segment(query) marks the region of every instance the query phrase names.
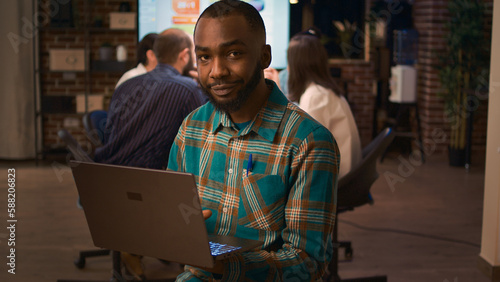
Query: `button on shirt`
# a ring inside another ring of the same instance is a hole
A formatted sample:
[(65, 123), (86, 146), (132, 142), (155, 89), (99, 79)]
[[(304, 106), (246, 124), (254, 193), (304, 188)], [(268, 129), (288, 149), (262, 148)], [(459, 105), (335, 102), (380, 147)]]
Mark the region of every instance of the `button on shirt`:
[(206, 102), (206, 98), (201, 92), (194, 80), (180, 75), (176, 69), (166, 64), (158, 64), (155, 69), (143, 75), (132, 78), (126, 81), (116, 89), (111, 101), (108, 116), (108, 120), (106, 124), (104, 146), (96, 149), (94, 160), (97, 162), (131, 166), (161, 169), (166, 167), (169, 153), (172, 143), (183, 120), (189, 113)]
[[(305, 280), (319, 280), (324, 273), (332, 254), (332, 233), (335, 217), (337, 177), (340, 157), (338, 148), (330, 132), (294, 105), (290, 103), (273, 82), (266, 81), (273, 89), (266, 104), (246, 127), (239, 130), (226, 114), (215, 110), (212, 104), (208, 103), (193, 112), (185, 119), (173, 144), (168, 163), (168, 169), (192, 173), (196, 176), (202, 208), (211, 210), (213, 214), (206, 222), (207, 232), (264, 241), (264, 247), (231, 256), (224, 264), (225, 270), (221, 280), (234, 281), (248, 280), (257, 281), (275, 281), (301, 277)], [(188, 266), (185, 272), (179, 276), (179, 280), (198, 281), (213, 278), (212, 274), (197, 268)], [(252, 153), (252, 163), (247, 163)]]

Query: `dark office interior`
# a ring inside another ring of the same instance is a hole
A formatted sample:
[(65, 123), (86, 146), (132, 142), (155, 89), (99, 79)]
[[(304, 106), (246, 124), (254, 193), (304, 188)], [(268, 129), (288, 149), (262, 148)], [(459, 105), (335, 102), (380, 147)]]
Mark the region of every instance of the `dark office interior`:
[[(275, 0), (288, 2), (289, 20), (287, 30), (290, 36), (313, 27), (320, 30), (322, 42), (328, 52), (330, 72), (344, 93), (356, 121), (362, 145), (365, 149), (387, 128), (392, 128), (395, 137), (374, 162), (378, 176), (369, 187), (370, 201), (337, 213), (337, 243), (348, 241), (352, 245), (336, 247), (337, 258), (332, 268), (343, 281), (434, 281), (439, 282), (500, 281), (500, 131), (498, 125), (500, 102), (500, 58), (498, 52), (500, 45), (500, 0)], [(90, 157), (99, 144), (85, 130), (83, 118), (94, 110), (107, 110), (117, 82), (124, 72), (136, 66), (140, 1), (104, 0), (23, 0), (1, 4), (2, 56), (2, 109), (0, 151), (1, 184), (0, 219), (5, 227), (0, 233), (0, 255), (5, 257), (12, 254), (9, 238), (15, 238), (15, 275), (9, 272), (9, 257), (0, 269), (0, 281), (109, 281), (113, 274), (112, 254), (87, 258), (84, 265), (75, 261), (82, 250), (95, 250), (84, 213), (78, 203), (78, 195), (69, 162), (76, 157), (60, 133), (63, 128)], [(173, 281), (182, 270), (182, 265), (147, 257), (143, 261), (146, 276), (152, 281)], [(9, 228), (9, 187), (10, 171), (15, 171), (15, 233)], [(473, 55), (474, 61), (460, 74), (453, 58), (457, 52)], [(465, 20), (469, 5), (479, 5), (479, 16), (473, 18), (469, 26), (459, 25)], [(469, 30), (481, 40), (457, 42)], [(405, 81), (396, 79), (409, 67), (415, 76)], [(464, 81), (464, 73), (472, 78), (468, 87), (456, 87)], [(67, 58), (74, 56), (78, 62), (69, 66)], [(111, 57), (104, 59), (102, 52), (106, 47)]]

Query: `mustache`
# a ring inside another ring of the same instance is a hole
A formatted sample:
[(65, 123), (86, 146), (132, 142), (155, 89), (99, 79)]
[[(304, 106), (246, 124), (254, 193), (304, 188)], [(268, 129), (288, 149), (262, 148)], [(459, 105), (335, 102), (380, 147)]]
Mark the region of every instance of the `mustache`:
[(210, 87), (217, 86), (227, 84), (241, 84), (245, 82), (242, 80), (229, 81), (223, 80), (218, 80), (212, 83), (208, 84), (207, 83), (207, 88), (212, 88)]

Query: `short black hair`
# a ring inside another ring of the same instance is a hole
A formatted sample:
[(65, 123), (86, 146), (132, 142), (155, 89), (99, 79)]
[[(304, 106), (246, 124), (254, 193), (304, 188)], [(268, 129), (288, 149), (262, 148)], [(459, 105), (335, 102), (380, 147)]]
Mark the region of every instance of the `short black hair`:
[(236, 0), (221, 0), (214, 3), (204, 10), (200, 16), (195, 26), (195, 33), (199, 20), (202, 18), (220, 18), (232, 15), (243, 15), (252, 30), (258, 32), (262, 36), (264, 43), (266, 39), (266, 31), (265, 27), (264, 22), (259, 12), (252, 5), (242, 1)]
[(137, 47), (137, 64), (141, 63), (146, 66), (149, 62), (146, 54), (148, 50), (152, 50), (154, 45), (155, 40), (160, 36), (156, 33), (150, 33), (146, 35), (145, 35), (139, 43)]

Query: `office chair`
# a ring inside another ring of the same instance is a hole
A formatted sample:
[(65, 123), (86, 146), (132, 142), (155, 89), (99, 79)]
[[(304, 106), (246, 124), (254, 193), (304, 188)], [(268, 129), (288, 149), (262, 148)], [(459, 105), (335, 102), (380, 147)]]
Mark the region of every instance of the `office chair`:
[(70, 152), (75, 160), (87, 162), (93, 162), (92, 158), (88, 155), (88, 154), (79, 144), (69, 132), (65, 129), (61, 129), (57, 132), (60, 139), (65, 143), (67, 148)]
[[(80, 145), (71, 134), (65, 129), (61, 129), (57, 132), (60, 139), (65, 143), (67, 148), (70, 152), (75, 160), (87, 162), (93, 162), (92, 158), (88, 154)], [(80, 251), (79, 256), (74, 262), (75, 266), (80, 269), (84, 268), (86, 262), (86, 258), (91, 257), (102, 256), (106, 256), (110, 254), (110, 250), (102, 249), (94, 250)], [(119, 258), (119, 254), (113, 254), (113, 270), (116, 271), (121, 275), (120, 263)], [(81, 208), (79, 201), (77, 205)]]
[[(121, 268), (121, 255), (119, 251), (113, 251), (105, 249), (100, 249), (96, 250), (88, 250), (79, 252), (79, 256), (74, 262), (75, 266), (80, 269), (84, 268), (86, 263), (86, 258), (100, 256), (106, 256), (112, 254), (112, 258), (113, 272), (112, 276), (111, 281), (125, 281), (122, 275)], [(92, 158), (85, 151), (79, 144), (71, 134), (65, 129), (58, 130), (58, 135), (63, 141), (72, 155), (75, 160), (87, 162), (93, 162)], [(157, 282), (171, 282), (176, 280), (174, 279), (157, 279), (155, 280), (146, 280), (144, 281)], [(63, 280), (59, 279), (58, 282), (73, 282), (77, 280)], [(82, 206), (78, 204), (80, 208)]]
[[(379, 175), (376, 168), (379, 157), (383, 154), (394, 138), (394, 133), (392, 128), (385, 128), (374, 140), (363, 149), (362, 154), (363, 158), (361, 162), (347, 174), (338, 180), (337, 202), (337, 219), (339, 213), (352, 210), (357, 207), (367, 204), (373, 204), (373, 199), (370, 193), (370, 189), (373, 183), (378, 179)], [(341, 280), (338, 274), (338, 249), (342, 247), (346, 248), (346, 258), (352, 257), (352, 252), (351, 242), (338, 242), (338, 220), (336, 220), (333, 233), (334, 250), (332, 260), (328, 268), (329, 273), (325, 276), (325, 280), (330, 281), (358, 281), (387, 282), (387, 276), (378, 276), (372, 277)]]
[(105, 127), (107, 119), (107, 112), (103, 110), (95, 110), (85, 114), (82, 119), (84, 128), (85, 128), (87, 136), (91, 140), (92, 144), (96, 147), (102, 146), (104, 143), (104, 137)]

